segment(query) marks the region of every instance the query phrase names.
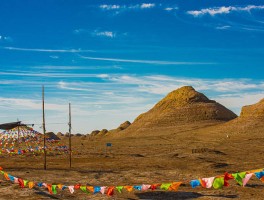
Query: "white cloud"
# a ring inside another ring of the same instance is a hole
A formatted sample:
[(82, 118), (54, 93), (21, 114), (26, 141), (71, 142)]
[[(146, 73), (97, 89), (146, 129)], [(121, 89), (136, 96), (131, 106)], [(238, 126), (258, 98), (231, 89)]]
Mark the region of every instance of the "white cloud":
[(144, 9), (148, 9), (156, 7), (154, 3), (143, 3), (141, 4), (124, 5), (110, 4), (103, 4), (99, 6), (100, 9), (110, 11), (110, 10), (115, 11), (122, 11), (120, 10), (124, 11), (127, 10)]
[(223, 26), (217, 26), (216, 29), (221, 30), (225, 30), (231, 28), (231, 26), (227, 25)]
[(41, 77), (58, 78), (85, 78), (98, 77), (98, 74), (94, 74), (74, 73), (47, 73), (49, 72), (41, 73), (34, 73), (26, 71), (18, 71), (14, 72), (0, 72), (0, 75), (10, 75), (14, 76), (37, 77)]
[(164, 8), (165, 11), (169, 11), (178, 10), (178, 7), (168, 7)]
[[(264, 98), (264, 91), (259, 91), (257, 94), (256, 92), (250, 93), (245, 93), (233, 94), (221, 96), (215, 98), (215, 100), (222, 104), (227, 106), (233, 109), (233, 110), (237, 110), (240, 111), (242, 107), (246, 105), (250, 105), (254, 104), (258, 102), (262, 99)], [(237, 114), (239, 114), (238, 112)]]
[(50, 52), (65, 53), (74, 53), (89, 52), (94, 52), (93, 50), (89, 50), (75, 49), (38, 49), (26, 48), (10, 47), (3, 47), (3, 49), (9, 50), (24, 51), (40, 52)]
[(97, 77), (102, 78), (108, 78), (110, 76), (107, 74), (100, 74), (98, 75), (97, 76)]
[(122, 7), (119, 5), (110, 5), (104, 4), (99, 6), (101, 9), (112, 10), (120, 9)]
[(258, 6), (253, 5), (249, 5), (244, 7), (227, 6), (226, 8), (226, 6), (211, 8), (207, 8), (199, 10), (187, 11), (187, 13), (196, 17), (198, 16), (202, 16), (208, 14), (212, 16), (220, 14), (229, 14), (231, 12), (237, 11), (235, 12), (241, 11), (245, 11), (249, 12), (254, 9), (264, 9), (264, 5)]
[(147, 8), (151, 8), (155, 7), (155, 4), (153, 3), (142, 3), (140, 6), (140, 8), (144, 9)]
[[(57, 73), (53, 82), (48, 83), (46, 95), (47, 120), (66, 121), (67, 121), (68, 101), (71, 101), (73, 109), (72, 111), (76, 131), (83, 132), (88, 132), (96, 128), (112, 128), (116, 127), (125, 120), (132, 120), (141, 113), (145, 112), (168, 93), (182, 86), (189, 85), (193, 86), (196, 90), (203, 93), (211, 99), (215, 100), (239, 114), (241, 107), (247, 104), (255, 103), (264, 97), (264, 81), (260, 80), (256, 81), (248, 79), (208, 79), (190, 78), (161, 75), (150, 75), (142, 76), (127, 74), (84, 74), (84, 76), (93, 77), (92, 79), (64, 79), (58, 80), (57, 76), (68, 77), (73, 76), (78, 78), (81, 74), (69, 74)], [(12, 114), (7, 116), (17, 119), (14, 113), (18, 113), (18, 117), (23, 121), (27, 120), (33, 123), (32, 121), (41, 122), (41, 119), (35, 118), (41, 115), (41, 100), (40, 93), (31, 95), (25, 99), (26, 92), (25, 91), (26, 86), (23, 83), (23, 89), (20, 94), (16, 94), (16, 98), (0, 97), (0, 110), (2, 114), (8, 111)], [(50, 125), (47, 129), (55, 131), (67, 131), (67, 124), (60, 127), (56, 125)], [(49, 73), (42, 74), (36, 72), (35, 75), (48, 76), (50, 77)], [(39, 89), (41, 84), (37, 82), (30, 85), (38, 85)], [(10, 82), (4, 82), (1, 84), (13, 84)], [(36, 78), (40, 83), (42, 79)], [(28, 115), (30, 111), (33, 115)]]
[[(21, 110), (29, 110), (27, 109), (36, 110), (41, 110), (42, 108), (42, 104), (41, 100), (24, 99), (20, 98), (8, 98), (0, 97), (0, 104), (6, 108), (10, 109)], [(45, 109), (50, 110), (59, 111), (63, 111), (67, 110), (67, 105), (56, 104), (46, 103), (45, 105)]]
[(12, 38), (8, 36), (6, 36), (0, 35), (0, 42), (12, 42)]
[(100, 36), (112, 38), (113, 38), (117, 35), (113, 32), (111, 31), (104, 31), (102, 32), (96, 32), (95, 35)]
[(109, 61), (119, 62), (134, 63), (152, 64), (163, 65), (194, 65), (211, 64), (215, 64), (215, 63), (197, 62), (184, 62), (168, 61), (150, 60), (143, 60), (129, 59), (111, 58), (104, 58), (84, 56), (79, 56), (82, 58), (90, 60), (94, 60)]
[[(137, 107), (142, 107), (138, 109), (138, 113), (135, 112), (135, 117), (142, 112), (144, 112), (151, 107), (168, 93), (183, 86), (190, 85), (194, 87), (198, 91), (203, 93), (211, 99), (213, 99), (239, 114), (240, 110), (242, 106), (258, 102), (260, 99), (264, 98), (264, 81), (255, 81), (247, 79), (226, 79), (222, 80), (218, 79), (206, 79), (184, 78), (168, 76), (153, 75), (151, 76), (143, 76), (120, 74), (106, 74), (99, 77), (104, 81), (99, 83), (89, 82), (77, 82), (73, 83), (67, 82), (63, 83), (61, 89), (83, 92), (81, 99), (86, 99), (88, 100), (78, 105), (82, 107), (89, 107), (96, 105), (100, 106), (100, 113), (103, 113), (113, 111), (116, 109), (125, 113), (132, 103)], [(91, 92), (92, 96), (87, 96), (87, 92)]]
[(238, 93), (242, 91), (264, 91), (264, 81), (255, 82), (251, 80), (243, 79), (226, 79), (220, 80), (187, 78), (183, 78), (168, 76), (162, 76), (158, 75), (152, 76), (141, 76), (121, 75), (117, 75), (109, 74), (101, 77), (101, 78), (109, 81), (119, 83), (123, 85), (136, 85), (137, 91), (155, 94), (165, 94), (175, 89), (185, 85), (190, 85), (198, 90), (207, 91), (212, 91), (220, 93)]
[(194, 16), (198, 16), (208, 14), (212, 16), (216, 15), (217, 14), (221, 14), (225, 13), (225, 14), (229, 13), (232, 9), (232, 7), (231, 6), (227, 7), (223, 6), (224, 7), (212, 8), (208, 8), (199, 10), (191, 11), (187, 11), (187, 13)]
[(60, 57), (58, 56), (49, 56), (50, 58), (57, 59)]

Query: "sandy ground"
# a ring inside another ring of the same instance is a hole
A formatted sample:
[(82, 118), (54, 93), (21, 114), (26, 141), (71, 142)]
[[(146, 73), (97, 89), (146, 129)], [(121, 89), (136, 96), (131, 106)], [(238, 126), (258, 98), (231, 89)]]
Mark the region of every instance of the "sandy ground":
[[(200, 126), (185, 131), (178, 127), (177, 129), (173, 128), (159, 130), (159, 135), (154, 129), (152, 135), (119, 138), (113, 137), (109, 137), (102, 139), (86, 139), (79, 137), (73, 137), (73, 148), (74, 152), (72, 169), (68, 169), (69, 164), (67, 155), (57, 156), (48, 156), (48, 170), (43, 170), (43, 156), (31, 157), (24, 156), (4, 157), (0, 158), (0, 165), (6, 171), (12, 175), (38, 182), (42, 181), (47, 183), (73, 185), (79, 183), (83, 185), (126, 185), (147, 184), (178, 181), (187, 181), (201, 177), (209, 177), (222, 174), (227, 171), (231, 173), (254, 169), (263, 168), (264, 142), (263, 128), (259, 127), (253, 130), (249, 133), (229, 132), (230, 137), (226, 138), (226, 133), (220, 125), (207, 127)], [(178, 192), (161, 191), (133, 192), (130, 193), (124, 190), (120, 195), (117, 191), (113, 197), (98, 194), (94, 195), (86, 194), (79, 190), (72, 194), (68, 191), (59, 191), (57, 195), (51, 195), (44, 189), (20, 189), (17, 185), (7, 181), (6, 182), (2, 176), (0, 186), (1, 199), (117, 199), (229, 199), (233, 198), (238, 199), (263, 199), (262, 192), (263, 194), (264, 184), (254, 176), (246, 187), (242, 187), (236, 184), (234, 180), (229, 181), (231, 185), (221, 190), (205, 189), (200, 187), (193, 189), (187, 184), (180, 187)], [(105, 146), (107, 142), (111, 142), (113, 146), (110, 148)], [(63, 138), (63, 142), (66, 143), (68, 138)]]

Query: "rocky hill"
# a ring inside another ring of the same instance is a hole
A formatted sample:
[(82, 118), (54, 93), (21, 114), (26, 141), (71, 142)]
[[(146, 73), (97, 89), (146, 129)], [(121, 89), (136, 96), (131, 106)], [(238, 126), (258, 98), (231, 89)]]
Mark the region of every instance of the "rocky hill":
[(193, 87), (189, 86), (185, 86), (171, 92), (164, 98), (160, 101), (151, 109), (145, 113), (139, 115), (131, 125), (127, 129), (127, 131), (145, 129), (159, 127), (169, 127), (176, 126), (179, 124), (196, 122), (207, 121), (223, 121), (223, 122), (231, 120), (237, 117), (237, 115), (222, 105), (213, 100), (208, 99), (205, 95), (196, 91)]
[(102, 129), (101, 131), (97, 130), (92, 131), (89, 135), (88, 133), (88, 137), (90, 138), (99, 137), (115, 134), (120, 132), (128, 128), (131, 124), (129, 121), (125, 121), (125, 122), (119, 125), (120, 126), (115, 129), (113, 129), (108, 131), (107, 129)]
[(264, 118), (264, 99), (260, 100), (258, 103), (251, 105), (249, 105), (242, 107), (241, 113), (239, 119), (244, 119), (248, 118), (255, 119), (260, 118)]

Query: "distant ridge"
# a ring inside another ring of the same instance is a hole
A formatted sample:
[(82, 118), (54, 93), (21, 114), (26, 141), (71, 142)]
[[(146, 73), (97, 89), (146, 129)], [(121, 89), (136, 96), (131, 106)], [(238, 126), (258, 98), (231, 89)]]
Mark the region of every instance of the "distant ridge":
[(254, 118), (264, 118), (264, 99), (260, 100), (258, 103), (251, 105), (243, 106), (241, 112), (241, 113), (239, 117), (239, 119)]

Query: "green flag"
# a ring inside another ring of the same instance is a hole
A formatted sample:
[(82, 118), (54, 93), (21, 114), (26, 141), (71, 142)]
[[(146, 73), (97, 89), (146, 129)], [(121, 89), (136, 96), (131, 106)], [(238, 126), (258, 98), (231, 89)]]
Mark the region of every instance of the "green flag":
[(87, 191), (87, 187), (85, 186), (80, 186), (80, 189), (84, 192), (88, 194), (90, 192)]
[(215, 178), (213, 183), (213, 187), (216, 189), (221, 189), (223, 187), (224, 183), (224, 177), (218, 177), (220, 178)]
[(237, 182), (238, 184), (242, 186), (243, 184), (243, 179), (245, 178), (246, 174), (246, 172), (242, 172), (233, 174), (232, 175)]
[(52, 190), (53, 194), (57, 194), (57, 190), (56, 189), (57, 185), (52, 185)]
[(123, 186), (117, 186), (116, 189), (117, 189), (120, 194), (123, 188)]
[(171, 185), (171, 183), (162, 183), (162, 185), (160, 187), (161, 189), (168, 190)]
[(27, 180), (23, 180), (24, 184), (24, 186), (28, 186), (27, 185), (29, 181)]

